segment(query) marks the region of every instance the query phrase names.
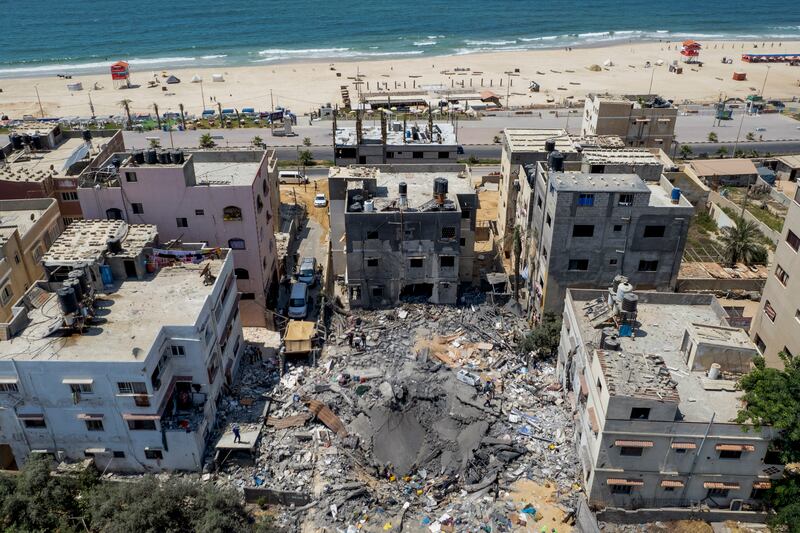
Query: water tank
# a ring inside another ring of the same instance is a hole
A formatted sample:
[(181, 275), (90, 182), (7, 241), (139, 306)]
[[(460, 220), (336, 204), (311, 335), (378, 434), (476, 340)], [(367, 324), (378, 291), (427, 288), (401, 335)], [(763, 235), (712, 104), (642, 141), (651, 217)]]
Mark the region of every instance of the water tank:
[(618, 288), (621, 283), (627, 283), (629, 279), (625, 276), (621, 275), (618, 275), (614, 277), (612, 284), (612, 289), (615, 295)]
[(715, 380), (720, 378), (721, 372), (721, 365), (717, 363), (712, 363), (712, 364), (708, 371), (708, 378), (712, 380)]
[(78, 302), (74, 290), (70, 287), (65, 286), (57, 290), (56, 292), (58, 300), (59, 306), (63, 314), (72, 314), (78, 311)]
[(157, 159), (159, 164), (168, 164), (171, 162), (170, 153), (165, 150), (161, 150), (157, 152)]
[(32, 141), (32, 137), (31, 136), (27, 134), (23, 134), (22, 137), (22, 141), (23, 145), (28, 146), (30, 146)]
[(616, 334), (608, 336), (604, 339), (604, 344), (603, 342), (602, 348), (608, 350), (613, 350), (615, 351), (620, 349), (620, 341), (618, 336)]
[(92, 137), (91, 131), (89, 130), (83, 130), (82, 135), (82, 139), (87, 142), (90, 141), (91, 141)]
[(170, 154), (170, 156), (172, 164), (179, 165), (183, 163), (184, 161), (184, 155), (182, 150), (173, 150)]
[(559, 150), (555, 150), (548, 155), (548, 164), (552, 172), (564, 172), (564, 156)]
[(629, 313), (634, 313), (637, 311), (638, 301), (638, 297), (634, 292), (625, 293), (621, 302), (621, 307), (622, 311)]
[(107, 247), (109, 252), (114, 254), (122, 252), (122, 244), (120, 238), (111, 238), (106, 241)]
[(434, 195), (446, 195), (448, 191), (448, 181), (446, 178), (438, 177), (434, 179), (434, 190), (433, 188)]
[(151, 148), (146, 151), (146, 155), (145, 159), (147, 164), (153, 165), (158, 163), (157, 154), (156, 150)]
[(31, 138), (33, 147), (38, 150), (43, 148), (42, 137), (38, 134), (34, 134)]
[(144, 164), (145, 160), (144, 151), (142, 150), (137, 150), (133, 152), (133, 159), (135, 163), (140, 165)]
[(90, 290), (89, 287), (88, 279), (86, 275), (85, 270), (81, 269), (76, 269), (68, 272), (68, 279), (74, 279), (78, 281), (81, 290), (84, 294), (88, 294)]
[(671, 192), (671, 202), (674, 204), (678, 204), (680, 200), (681, 192), (679, 188), (674, 186)]
[(605, 342), (607, 338), (611, 337), (616, 335), (616, 331), (614, 328), (610, 327), (606, 327), (601, 330), (600, 345), (602, 348), (605, 344)]
[(22, 149), (23, 145), (22, 137), (20, 135), (16, 134), (12, 134), (11, 136), (10, 134), (10, 140), (12, 144), (14, 150), (18, 150)]
[(374, 212), (374, 203), (372, 200), (368, 200), (364, 202), (364, 212)]
[(117, 169), (118, 169), (122, 166), (121, 165), (122, 162), (120, 158), (115, 156), (115, 157), (112, 158), (111, 162), (113, 166)]
[(406, 196), (407, 194), (407, 183), (405, 182), (400, 182), (398, 187), (400, 196)]
[(545, 148), (545, 152), (549, 153), (554, 151), (556, 146), (556, 140), (554, 139), (547, 139), (545, 142), (544, 146)]
[(79, 302), (83, 301), (84, 293), (78, 280), (73, 278), (68, 278), (63, 282), (62, 287), (72, 288), (75, 295), (76, 300)]
[(625, 295), (625, 294), (629, 293), (633, 291), (633, 287), (630, 283), (624, 282), (618, 285), (616, 295), (616, 299), (618, 303), (621, 303)]

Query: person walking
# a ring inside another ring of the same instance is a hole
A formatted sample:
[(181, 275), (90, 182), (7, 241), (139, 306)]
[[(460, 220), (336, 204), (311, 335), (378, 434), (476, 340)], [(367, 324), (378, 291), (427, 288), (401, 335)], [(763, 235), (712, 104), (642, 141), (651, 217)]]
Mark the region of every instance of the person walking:
[(234, 443), (241, 443), (241, 438), (240, 429), (239, 425), (234, 423), (231, 429), (233, 433), (234, 437)]

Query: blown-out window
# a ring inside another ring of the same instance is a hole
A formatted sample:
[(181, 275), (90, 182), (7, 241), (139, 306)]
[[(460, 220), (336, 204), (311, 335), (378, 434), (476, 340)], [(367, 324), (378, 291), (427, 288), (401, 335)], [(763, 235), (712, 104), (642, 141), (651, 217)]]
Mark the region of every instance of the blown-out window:
[(223, 209), (223, 219), (226, 221), (242, 221), (242, 212), (240, 208), (235, 206), (228, 206)]
[(236, 278), (241, 280), (245, 280), (249, 279), (249, 272), (247, 269), (241, 268), (235, 268), (234, 271)]
[(242, 250), (246, 249), (245, 241), (243, 239), (235, 238), (233, 239), (229, 239), (228, 243), (228, 247), (235, 250)]

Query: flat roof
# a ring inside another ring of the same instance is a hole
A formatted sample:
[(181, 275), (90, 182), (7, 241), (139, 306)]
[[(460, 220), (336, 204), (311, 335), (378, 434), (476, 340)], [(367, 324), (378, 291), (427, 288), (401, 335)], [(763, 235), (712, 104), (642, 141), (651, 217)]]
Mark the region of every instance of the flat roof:
[(783, 163), (791, 168), (800, 168), (800, 155), (786, 155), (777, 157), (777, 159)]
[(567, 192), (572, 191), (622, 192), (641, 193), (652, 192), (646, 183), (636, 174), (601, 174), (577, 172), (554, 172), (550, 171), (547, 176), (557, 191)]
[[(427, 134), (428, 125), (427, 120), (421, 119), (414, 121), (407, 121), (405, 131), (402, 122), (390, 122), (387, 126), (387, 145), (397, 146), (416, 145), (430, 145), (455, 146), (457, 142), (453, 125), (445, 123), (434, 123), (434, 136)], [(335, 135), (337, 145), (355, 146), (357, 142), (356, 127), (337, 128)], [(381, 126), (363, 126), (362, 131), (362, 144), (379, 144), (381, 140)], [(413, 139), (413, 128), (417, 128), (418, 134), (422, 134), (422, 138)]]
[(0, 201), (0, 235), (3, 242), (12, 234), (14, 230), (18, 231), (21, 237), (25, 235), (46, 213), (51, 206), (56, 203), (56, 200), (51, 198), (42, 198), (40, 199), (28, 199)]
[(198, 162), (192, 158), (197, 185), (228, 185), (247, 186), (252, 184), (260, 167), (260, 162), (238, 162), (208, 161)]
[[(163, 268), (155, 274), (145, 279), (118, 282), (109, 293), (98, 295), (95, 305), (104, 311), (102, 324), (88, 326), (84, 333), (59, 336), (58, 332), (51, 334), (63, 322), (56, 293), (45, 293), (46, 297), (41, 305), (28, 310), (29, 324), (19, 334), (6, 341), (0, 341), (0, 360), (85, 361), (141, 362), (164, 326), (190, 326), (195, 324), (206, 299), (215, 285), (205, 285), (201, 271), (208, 265), (212, 275), (218, 275), (224, 260), (211, 258), (198, 264), (178, 263), (174, 266)], [(41, 290), (36, 285), (30, 290)]]
[(730, 159), (716, 159), (694, 160), (689, 163), (698, 176), (730, 175), (757, 174), (756, 167), (750, 159), (738, 158)]
[(71, 263), (85, 261), (95, 261), (107, 251), (108, 247), (107, 240), (114, 238), (122, 239), (122, 252), (114, 254), (109, 251), (106, 255), (118, 255), (124, 257), (132, 257), (138, 255), (146, 245), (153, 243), (158, 233), (157, 226), (150, 224), (130, 224), (121, 220), (93, 220), (81, 219), (75, 221), (67, 227), (42, 258), (42, 262), (46, 264)]
[(569, 134), (564, 129), (511, 129), (507, 128), (503, 132), (507, 144), (510, 150), (517, 153), (532, 152), (536, 153), (545, 151), (545, 141), (553, 138), (556, 142), (556, 149), (563, 153), (572, 152), (576, 152), (573, 141)]
[(596, 164), (659, 165), (663, 166), (663, 160), (645, 148), (587, 148), (582, 153), (582, 158), (584, 162), (591, 164)]
[(24, 121), (9, 129), (11, 133), (33, 135), (35, 134), (48, 135), (60, 125), (56, 122)]
[[(711, 295), (638, 292), (637, 318), (640, 328), (636, 337), (619, 337), (620, 351), (604, 350), (604, 376), (619, 386), (619, 394), (630, 394), (658, 400), (660, 395), (669, 397), (677, 390), (680, 410), (687, 422), (709, 422), (714, 414), (718, 422), (731, 422), (738, 414), (741, 392), (733, 389), (735, 382), (728, 380), (709, 380), (704, 371), (690, 371), (681, 351), (681, 345), (688, 326), (697, 332), (706, 333), (719, 326), (728, 327), (723, 314), (719, 314), (713, 305), (715, 299)], [(600, 334), (585, 307), (589, 301), (599, 297), (607, 297), (607, 291), (568, 289), (574, 314), (578, 321), (581, 337), (589, 354), (598, 345)], [(739, 347), (744, 347), (746, 333), (729, 334)]]
[(65, 138), (62, 143), (52, 150), (39, 150), (32, 152), (25, 152), (25, 150), (17, 150), (7, 157), (4, 165), (0, 163), (0, 180), (26, 182), (38, 182), (50, 176), (62, 175), (69, 167), (73, 163), (80, 160), (89, 154), (88, 147), (81, 138)]

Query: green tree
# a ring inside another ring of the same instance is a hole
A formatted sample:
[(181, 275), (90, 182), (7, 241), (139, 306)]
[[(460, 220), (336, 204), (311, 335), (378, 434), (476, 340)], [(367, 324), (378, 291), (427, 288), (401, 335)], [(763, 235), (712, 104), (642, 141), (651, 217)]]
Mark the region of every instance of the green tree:
[(154, 138), (149, 140), (149, 144), (150, 148), (159, 148), (161, 147), (160, 142), (160, 140), (156, 138)]
[(717, 155), (718, 155), (723, 158), (728, 154), (728, 150), (726, 147), (722, 146), (716, 151)]
[(126, 113), (127, 117), (127, 127), (128, 129), (132, 128), (132, 120), (130, 110), (130, 104), (133, 102), (129, 99), (123, 99), (118, 102), (119, 106), (123, 108)]
[(251, 140), (251, 144), (254, 146), (259, 147), (263, 144), (263, 139), (259, 136), (254, 136)]
[(304, 137), (302, 142), (303, 146), (310, 147), (312, 143), (311, 138), (309, 137)]
[(480, 161), (474, 154), (472, 155), (470, 155), (468, 159), (468, 164), (473, 165), (473, 166), (478, 164)]
[(306, 166), (312, 165), (314, 161), (313, 156), (310, 150), (303, 150), (298, 153), (298, 162), (303, 165), (304, 172)]
[(545, 312), (542, 317), (541, 321), (518, 343), (518, 350), (522, 353), (528, 354), (535, 352), (537, 358), (549, 358), (555, 355), (559, 345), (562, 322), (560, 315), (550, 312)]
[(157, 103), (153, 103), (153, 107), (156, 117), (158, 129), (161, 130), (162, 126), (161, 117), (159, 111), (159, 109)]
[(493, 138), (493, 143), (498, 144), (501, 142), (501, 139), (499, 135), (495, 135)]
[(737, 227), (726, 227), (722, 229), (720, 240), (724, 248), (724, 254), (730, 265), (734, 266), (737, 262), (742, 261), (746, 264), (751, 265), (758, 257), (762, 247), (759, 243), (760, 239), (760, 232), (756, 224), (752, 221), (737, 217), (734, 221)]
[(200, 148), (212, 148), (216, 146), (216, 144), (210, 133), (205, 133), (200, 137), (199, 144)]
[(734, 152), (733, 157), (737, 158), (741, 158), (745, 157), (745, 153), (744, 150), (738, 149), (737, 148)]
[(718, 141), (718, 137), (716, 133), (714, 132), (709, 132), (707, 138), (709, 142), (716, 142)]
[(746, 140), (750, 141), (754, 141), (755, 140), (755, 136), (753, 132), (748, 132), (746, 135)]
[(680, 153), (682, 158), (685, 159), (689, 158), (693, 153), (693, 151), (691, 147), (685, 144), (680, 146)]

